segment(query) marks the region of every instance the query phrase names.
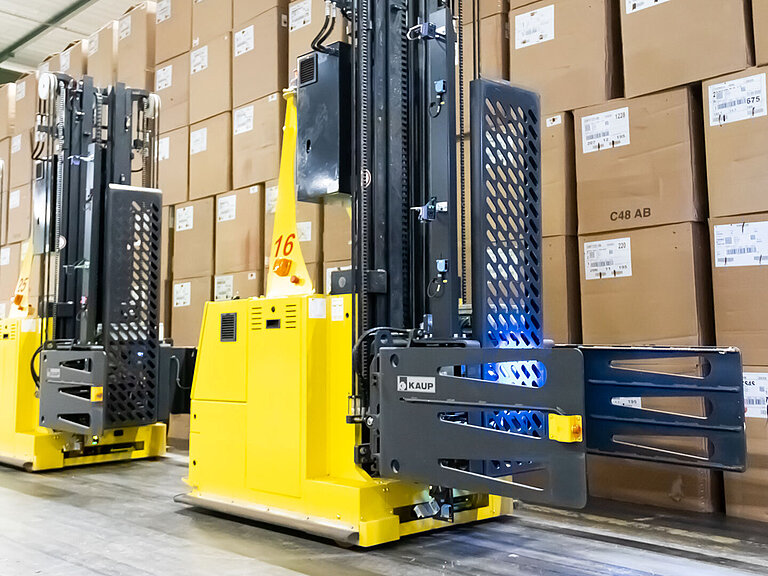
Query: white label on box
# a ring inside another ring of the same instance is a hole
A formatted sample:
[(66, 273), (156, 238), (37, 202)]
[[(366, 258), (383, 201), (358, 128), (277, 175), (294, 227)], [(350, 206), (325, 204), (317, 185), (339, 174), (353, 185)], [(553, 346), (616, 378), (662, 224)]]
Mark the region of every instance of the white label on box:
[(627, 277), (632, 276), (631, 250), (631, 242), (629, 237), (584, 243), (585, 276), (586, 280)]
[(562, 124), (562, 115), (555, 115), (557, 116), (553, 116), (546, 119), (546, 127), (549, 128), (557, 126)]
[(20, 134), (15, 136), (14, 136), (11, 141), (11, 154), (13, 154), (18, 153), (21, 149), (22, 143), (22, 139), (21, 141), (22, 135)]
[(519, 49), (549, 41), (555, 39), (555, 6), (551, 5), (523, 14), (517, 15), (515, 19), (515, 49)]
[(50, 71), (50, 62), (45, 62), (41, 64), (40, 64), (38, 68), (39, 72), (44, 73), (46, 73)]
[(583, 153), (585, 154), (607, 149), (630, 145), (630, 139), (629, 108), (626, 107), (593, 115), (582, 118), (582, 135)]
[(289, 11), (289, 32), (293, 32), (311, 24), (311, 13), (312, 4), (311, 0), (301, 0), (291, 4)]
[(194, 206), (187, 206), (176, 209), (176, 220), (175, 231), (179, 232), (191, 230), (194, 228)]
[(768, 419), (768, 373), (753, 373), (745, 372), (743, 375), (745, 410), (746, 417), (753, 418)]
[(182, 282), (180, 283), (174, 284), (173, 297), (174, 297), (173, 304), (173, 308), (186, 307), (191, 305), (191, 282)]
[(234, 44), (234, 56), (237, 57), (242, 55), (254, 49), (254, 26), (252, 25), (235, 33)]
[(119, 31), (119, 40), (123, 40), (127, 38), (131, 35), (132, 22), (131, 21), (132, 16), (129, 14), (120, 19), (118, 33)]
[(5, 247), (0, 249), (0, 266), (5, 266), (9, 265), (10, 261), (10, 247)]
[(630, 14), (661, 4), (668, 2), (670, 0), (626, 0), (626, 13)]
[(768, 221), (718, 225), (714, 226), (715, 265), (719, 268), (726, 267), (755, 266), (768, 265)]
[(266, 212), (273, 215), (276, 211), (277, 203), (279, 192), (279, 186), (274, 186), (266, 189), (265, 194), (265, 204)]
[(172, 9), (170, 0), (158, 0), (156, 7), (156, 23), (158, 24), (167, 20), (171, 18), (171, 13)]
[(207, 128), (205, 127), (191, 132), (190, 137), (190, 154), (193, 155), (203, 152), (207, 150)]
[(63, 73), (67, 72), (70, 68), (71, 62), (71, 50), (66, 50), (60, 53), (60, 60), (59, 71)]
[(218, 222), (222, 222), (231, 221), (236, 219), (236, 195), (227, 196), (218, 198), (217, 207), (217, 216)]
[(91, 35), (88, 39), (88, 55), (91, 56), (98, 52), (99, 46), (99, 34), (98, 32)]
[(344, 297), (333, 297), (331, 300), (331, 321), (334, 322), (343, 321), (345, 316), (344, 303)]
[(716, 84), (709, 87), (710, 126), (717, 126), (760, 117), (768, 115), (768, 106), (766, 102), (766, 73)]
[(260, 188), (258, 185), (254, 185), (256, 186), (252, 186), (249, 188), (249, 192), (251, 195), (256, 194), (259, 192)]
[(9, 199), (9, 210), (17, 209), (20, 205), (20, 190), (17, 189), (10, 192)]
[(234, 124), (233, 131), (234, 135), (238, 135), (244, 133), (252, 131), (254, 126), (254, 106), (247, 106), (234, 111)]
[(234, 277), (231, 275), (225, 275), (223, 276), (216, 276), (214, 284), (214, 299), (217, 301), (234, 300)]
[(158, 148), (158, 160), (161, 161), (170, 159), (170, 137), (164, 137), (159, 139)]
[(278, 95), (276, 92), (268, 97), (268, 102), (271, 103), (277, 101), (278, 97)]
[(208, 68), (208, 47), (207, 45), (191, 52), (190, 59), (190, 74), (193, 75)]
[(312, 221), (306, 221), (304, 222), (297, 222), (296, 227), (297, 232), (297, 236), (300, 242), (312, 242)]
[(322, 298), (309, 298), (308, 315), (309, 319), (324, 319), (327, 317), (326, 312), (326, 300)]
[(616, 397), (611, 399), (611, 404), (615, 406), (619, 406), (624, 407), (642, 409), (642, 397)]
[(155, 91), (158, 92), (171, 87), (173, 83), (173, 65), (169, 65), (156, 70), (156, 78), (155, 82), (156, 86)]
[(26, 90), (26, 81), (19, 83), (16, 86), (15, 100), (18, 101), (22, 100), (25, 96)]

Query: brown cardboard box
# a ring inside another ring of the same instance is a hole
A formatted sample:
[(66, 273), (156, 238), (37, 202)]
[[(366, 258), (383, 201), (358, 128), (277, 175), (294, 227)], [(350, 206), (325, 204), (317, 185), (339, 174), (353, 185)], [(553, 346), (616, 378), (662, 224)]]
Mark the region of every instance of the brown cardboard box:
[(768, 394), (768, 366), (744, 366), (744, 377), (747, 444), (747, 469), (745, 473), (725, 473), (725, 502), (727, 515), (757, 521), (768, 522), (768, 416), (766, 412), (766, 398)]
[(59, 52), (52, 54), (48, 55), (42, 63), (38, 65), (37, 69), (38, 73), (51, 72), (59, 72)]
[(611, 0), (543, 0), (510, 12), (510, 76), (517, 84), (540, 93), (542, 112), (548, 114), (597, 104), (620, 95), (621, 75), (618, 47), (619, 37), (616, 4)]
[(10, 153), (10, 176), (9, 178), (10, 188), (16, 188), (28, 183), (32, 180), (33, 173), (32, 168), (33, 164), (31, 156), (32, 152), (31, 144), (32, 134), (32, 129), (17, 133), (11, 138)]
[(8, 303), (12, 297), (16, 287), (18, 280), (21, 256), (20, 243), (10, 244), (0, 248), (0, 317), (6, 317), (8, 310)]
[(684, 223), (664, 226), (623, 231), (580, 237), (580, 258), (583, 342), (589, 344), (634, 345), (655, 344), (678, 345), (710, 345), (713, 341), (711, 281), (706, 226), (696, 223)]
[(118, 21), (112, 21), (90, 36), (88, 42), (87, 74), (93, 78), (95, 86), (106, 87), (114, 84), (117, 78), (118, 27)]
[(15, 90), (15, 109), (14, 134), (18, 134), (35, 128), (38, 98), (37, 81), (37, 73), (30, 73), (17, 80)]
[(232, 166), (231, 113), (227, 112), (190, 126), (189, 195), (191, 200), (215, 195), (232, 189)]
[(85, 75), (87, 70), (88, 48), (88, 39), (83, 39), (72, 43), (59, 55), (59, 67), (61, 72), (69, 75), (76, 79), (80, 79)]
[(137, 5), (128, 10), (119, 20), (118, 33), (118, 55), (117, 74), (118, 80), (125, 83), (129, 88), (150, 89), (153, 84), (152, 79), (155, 62), (155, 46), (156, 4), (152, 0)]
[(234, 110), (233, 117), (232, 147), (233, 155), (233, 188), (242, 188), (275, 179), (279, 176), (282, 132), (285, 110), (285, 102), (278, 92), (265, 98), (252, 102)]
[(768, 279), (768, 245), (768, 212), (745, 216), (727, 217), (710, 219), (712, 250), (712, 270), (716, 335), (717, 344), (723, 346), (736, 346), (742, 351), (743, 364), (758, 365), (768, 365), (768, 305), (764, 297), (764, 288)]
[(189, 201), (188, 194), (189, 128), (185, 126), (162, 135), (158, 141), (158, 170), (159, 186), (163, 194), (163, 206), (172, 205)]
[(749, 19), (749, 0), (679, 0), (658, 3), (647, 1), (639, 2), (622, 2), (621, 17), (625, 86), (626, 97), (632, 97), (686, 84), (741, 70), (753, 64), (751, 23)]
[(706, 189), (700, 102), (694, 89), (683, 88), (636, 98), (617, 100), (575, 112), (576, 170), (580, 234), (702, 220), (705, 216)]
[(579, 276), (578, 239), (573, 236), (544, 237), (542, 246), (543, 306), (543, 315), (544, 337), (558, 344), (573, 344), (581, 342), (581, 306), (579, 292)]
[(274, 8), (278, 8), (283, 11), (287, 11), (288, 7), (288, 0), (234, 0), (233, 4), (233, 21), (235, 26), (248, 21), (265, 12)]
[(160, 96), (162, 105), (161, 112), (160, 129), (165, 132), (183, 127), (189, 123), (190, 71), (190, 65), (189, 54), (185, 53), (159, 65), (155, 73), (155, 92)]
[[(288, 10), (289, 19), (288, 50), (288, 66), (289, 80), (294, 77), (297, 66), (297, 58), (312, 51), (311, 43), (320, 31), (325, 19), (325, 0), (293, 0), (290, 4)], [(333, 32), (323, 44), (327, 46), (339, 41), (347, 41), (346, 28), (346, 20), (337, 10), (337, 19)]]
[(190, 53), (189, 105), (189, 115), (190, 123), (196, 123), (221, 113), (231, 111), (231, 34), (226, 34), (211, 38), (205, 43), (193, 49)]
[(768, 0), (752, 0), (752, 16), (756, 54), (756, 64), (759, 66), (768, 65)]
[(233, 35), (233, 65), (232, 69), (233, 79), (233, 106), (237, 107), (280, 91), (288, 86), (287, 48), (288, 36), (288, 17), (286, 11), (276, 8), (264, 13), (237, 27)]
[(647, 462), (640, 462), (595, 455), (589, 455), (588, 460), (588, 481), (590, 496), (630, 502), (638, 504), (705, 513), (716, 512), (722, 510), (722, 474), (714, 471), (680, 466)]
[(29, 238), (31, 230), (32, 207), (31, 190), (31, 185), (29, 183), (16, 187), (12, 187), (8, 195), (7, 222), (7, 242), (11, 243), (23, 241)]
[[(323, 258), (322, 245), (323, 231), (322, 227), (323, 221), (323, 205), (305, 202), (296, 202), (297, 233), (303, 257), (306, 263), (322, 263)], [(276, 181), (270, 181), (265, 186), (264, 246), (265, 260), (265, 268), (268, 264), (272, 245), (272, 236), (278, 191), (278, 185)]]
[(170, 414), (168, 425), (168, 436), (167, 440), (168, 444), (174, 448), (181, 450), (189, 450), (190, 424), (190, 414)]
[(0, 192), (7, 193), (10, 187), (10, 154), (11, 138), (0, 140)]
[(765, 186), (768, 181), (768, 164), (765, 160), (768, 149), (768, 115), (766, 87), (766, 68), (752, 68), (745, 71), (706, 82), (703, 87), (704, 103), (704, 127), (710, 216), (717, 217), (749, 213), (768, 211), (768, 197), (765, 193)]
[(263, 266), (264, 251), (262, 221), (264, 210), (264, 185), (255, 185), (248, 188), (216, 196), (216, 227), (215, 266), (216, 274), (224, 274), (260, 270)]
[[(233, 5), (248, 4), (248, 0), (194, 0), (192, 15), (192, 30), (193, 48), (211, 38), (231, 33), (233, 28)], [(265, 1), (259, 0), (260, 5)]]
[[(506, 13), (511, 9), (520, 7), (535, 0), (505, 0), (479, 0), (479, 16), (481, 20), (485, 18), (499, 14)], [(464, 4), (463, 12), (464, 11), (463, 17), (464, 23), (474, 21), (472, 4), (468, 2)]]
[(212, 297), (212, 276), (207, 276), (184, 279), (174, 279), (172, 295), (173, 299), (172, 322), (172, 337), (176, 346), (195, 346), (199, 345), (199, 339), (206, 302), (211, 301)]
[(0, 193), (0, 246), (5, 246), (7, 243), (7, 197), (8, 193), (3, 189)]
[(546, 237), (576, 235), (577, 231), (576, 176), (575, 167), (573, 117), (569, 111), (545, 118), (542, 123), (541, 160), (542, 235)]
[(182, 54), (190, 51), (192, 44), (192, 12), (193, 0), (159, 0), (156, 7), (155, 28), (155, 64), (159, 64)]
[(351, 260), (351, 201), (349, 197), (340, 197), (335, 199), (325, 201), (323, 212), (323, 259), (328, 262), (346, 261)]
[(218, 275), (214, 277), (214, 288), (213, 297), (215, 301), (222, 301), (238, 299), (244, 299), (263, 295), (264, 275), (263, 270), (259, 269), (258, 271), (247, 271)]
[(324, 262), (323, 269), (323, 286), (315, 286), (318, 293), (330, 294), (332, 285), (332, 273), (339, 271), (347, 271), (351, 270), (351, 260), (342, 260), (338, 261)]
[(15, 96), (16, 92), (16, 83), (9, 83), (0, 86), (0, 139), (4, 139), (14, 134), (16, 102)]
[(212, 276), (214, 272), (214, 198), (206, 198), (176, 206), (174, 219), (173, 258), (172, 274), (174, 279), (179, 278), (188, 278), (200, 276)]

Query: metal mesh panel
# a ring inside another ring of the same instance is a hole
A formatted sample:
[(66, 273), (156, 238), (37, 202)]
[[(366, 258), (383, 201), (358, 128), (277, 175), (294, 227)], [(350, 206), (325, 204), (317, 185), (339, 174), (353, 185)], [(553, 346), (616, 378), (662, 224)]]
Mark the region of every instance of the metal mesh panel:
[(161, 213), (161, 194), (148, 190), (109, 186), (107, 202), (107, 226), (105, 260), (106, 272), (112, 281), (108, 283), (109, 291), (104, 297), (104, 344), (107, 355), (108, 367), (107, 385), (105, 391), (105, 428), (145, 425), (156, 421), (157, 408), (158, 356), (158, 301), (160, 277)]
[[(542, 346), (540, 190), (539, 107), (537, 95), (505, 84), (484, 80), (475, 80), (471, 87), (472, 183), (473, 335), (484, 347), (533, 348)], [(546, 377), (544, 366), (536, 362), (518, 362), (484, 366), (482, 378), (507, 384), (539, 386), (544, 384)]]

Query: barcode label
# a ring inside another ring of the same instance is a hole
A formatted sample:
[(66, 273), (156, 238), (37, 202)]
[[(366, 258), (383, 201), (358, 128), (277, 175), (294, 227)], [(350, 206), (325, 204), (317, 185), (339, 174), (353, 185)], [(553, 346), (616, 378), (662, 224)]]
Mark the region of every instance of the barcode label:
[(662, 4), (667, 2), (671, 0), (626, 0), (626, 13), (630, 14), (661, 4)]
[(194, 155), (203, 152), (207, 151), (207, 127), (206, 127), (193, 131), (190, 135), (190, 155)]
[(555, 5), (551, 5), (523, 14), (515, 16), (515, 49), (517, 50), (552, 40), (555, 38)]
[(225, 275), (223, 276), (215, 276), (215, 282), (214, 295), (215, 301), (225, 301), (234, 299), (234, 279), (233, 275)]
[(234, 42), (234, 56), (237, 57), (254, 49), (254, 26), (252, 25), (235, 33)]
[(312, 7), (311, 0), (301, 0), (290, 5), (289, 12), (289, 32), (294, 32), (311, 24), (311, 17)]
[(254, 124), (254, 106), (248, 106), (234, 111), (233, 131), (234, 135), (238, 135), (244, 133), (252, 131)]
[(171, 13), (172, 9), (170, 0), (159, 0), (156, 7), (156, 23), (158, 24), (163, 22), (171, 18)]
[(709, 87), (710, 126), (717, 126), (756, 118), (768, 115), (768, 107), (766, 103), (766, 73), (755, 75), (713, 85)]
[(169, 65), (156, 70), (156, 76), (155, 85), (156, 83), (155, 91), (158, 92), (168, 88), (172, 86), (173, 82), (173, 65)]
[(719, 268), (728, 267), (757, 266), (768, 265), (768, 221), (718, 225), (714, 226), (715, 267)]
[(631, 238), (621, 238), (590, 242), (585, 242), (584, 247), (585, 276), (586, 280), (595, 280), (626, 277), (632, 277), (631, 248)]
[(191, 282), (184, 282), (175, 284), (173, 293), (174, 299), (173, 304), (174, 308), (191, 306)]
[(194, 205), (176, 209), (176, 220), (175, 231), (178, 232), (192, 230), (194, 226)]
[(753, 418), (768, 419), (768, 373), (757, 373), (745, 372), (743, 375), (745, 410), (746, 417)]
[(229, 195), (231, 196), (219, 197), (217, 204), (217, 218), (218, 222), (223, 222), (235, 220), (237, 211), (236, 208), (236, 195)]
[(629, 107), (619, 109), (588, 116), (582, 118), (582, 139), (583, 153), (586, 154), (603, 150), (630, 145)]
[(121, 41), (130, 36), (132, 24), (131, 19), (131, 15), (129, 14), (120, 19), (119, 24), (119, 40)]
[(190, 57), (190, 74), (193, 75), (208, 68), (208, 47), (207, 45), (191, 52)]
[(616, 397), (611, 399), (611, 404), (615, 406), (625, 407), (638, 409), (642, 408), (642, 397)]

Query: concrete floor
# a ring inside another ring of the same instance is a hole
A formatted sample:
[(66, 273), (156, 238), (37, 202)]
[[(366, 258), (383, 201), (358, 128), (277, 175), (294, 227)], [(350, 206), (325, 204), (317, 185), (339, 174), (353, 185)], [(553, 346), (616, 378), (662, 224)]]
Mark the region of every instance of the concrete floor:
[(586, 512), (574, 513), (524, 506), (515, 517), (419, 536), (369, 551), (345, 550), (325, 541), (261, 524), (231, 519), (175, 504), (171, 498), (185, 489), (180, 477), (185, 475), (186, 459), (183, 454), (152, 461), (108, 465), (33, 475), (0, 466), (0, 576), (48, 575), (53, 576), (173, 576), (310, 575), (314, 576), (379, 575), (535, 575), (594, 576), (608, 574), (626, 576), (654, 575), (685, 576), (768, 574), (768, 531), (764, 526), (702, 517), (593, 505)]

